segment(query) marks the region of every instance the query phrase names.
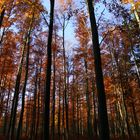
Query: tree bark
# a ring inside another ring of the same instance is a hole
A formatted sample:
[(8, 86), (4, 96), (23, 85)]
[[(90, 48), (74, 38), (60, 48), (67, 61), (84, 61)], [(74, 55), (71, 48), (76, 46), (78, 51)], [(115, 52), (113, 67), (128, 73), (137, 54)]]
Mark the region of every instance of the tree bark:
[(56, 91), (55, 84), (55, 73), (56, 69), (55, 64), (55, 50), (53, 53), (53, 99), (52, 100), (53, 104), (52, 107), (53, 105), (52, 110), (52, 140), (54, 140), (55, 134), (55, 89)]
[(91, 110), (90, 105), (91, 107), (90, 103), (89, 90), (89, 83), (88, 74), (88, 70), (87, 59), (86, 61), (87, 57), (87, 54), (85, 54), (86, 56), (84, 59), (85, 70), (86, 76), (85, 80), (86, 82), (86, 92), (85, 90), (86, 94), (86, 100), (87, 104), (86, 102), (87, 106), (87, 123), (88, 135), (88, 139), (91, 140), (92, 138), (92, 133), (91, 118)]
[(36, 66), (35, 80), (35, 85), (34, 89), (35, 87), (34, 92), (34, 101), (33, 105), (32, 118), (31, 128), (31, 132), (30, 135), (31, 133), (30, 140), (35, 140), (35, 132), (36, 128), (35, 130), (36, 126), (35, 128), (36, 124), (36, 102), (37, 96), (38, 88), (37, 84), (38, 86), (38, 69)]
[(22, 128), (23, 116), (24, 112), (25, 98), (26, 88), (28, 77), (29, 62), (29, 56), (30, 44), (30, 40), (29, 38), (28, 42), (26, 56), (26, 66), (25, 79), (23, 88), (22, 93), (22, 107), (19, 121), (18, 125), (17, 134), (16, 140), (19, 140), (20, 139), (20, 135)]
[(61, 120), (60, 116), (61, 112), (61, 77), (60, 79), (59, 83), (60, 81), (59, 86), (59, 96), (58, 94), (59, 98), (58, 111), (58, 134), (59, 140), (60, 140), (60, 136), (61, 134), (60, 130), (62, 130), (60, 128), (61, 124)]
[(7, 125), (7, 123), (8, 119), (7, 121), (8, 117), (8, 108), (10, 96), (11, 90), (11, 82), (10, 84), (11, 80), (10, 79), (9, 84), (9, 90), (8, 88), (9, 92), (8, 90), (8, 95), (6, 103), (6, 108), (4, 122), (4, 129), (3, 134), (6, 135)]
[[(10, 118), (10, 122), (8, 132), (9, 139), (11, 139), (13, 139), (15, 127), (16, 115), (17, 107), (18, 103), (18, 99), (19, 93), (20, 83), (22, 71), (23, 60), (24, 60), (25, 49), (28, 39), (28, 37), (26, 37), (24, 45), (22, 48), (22, 53), (20, 61), (18, 68), (18, 70), (16, 80), (14, 95), (12, 103), (11, 114)], [(10, 131), (11, 133), (11, 138), (10, 137)]]
[(0, 15), (0, 30), (2, 25), (5, 12), (5, 8), (4, 7)]
[(54, 15), (54, 10), (55, 0), (50, 0), (50, 17), (49, 32), (48, 38), (47, 51), (47, 60), (46, 73), (45, 92), (45, 99), (44, 97), (45, 101), (44, 114), (44, 140), (50, 140), (49, 133), (49, 128), (50, 116), (49, 118), (50, 114), (50, 93), (51, 87), (50, 89), (51, 85), (51, 73), (52, 57), (52, 48), (51, 50), (52, 42), (53, 29)]
[(35, 139), (37, 140), (38, 138), (38, 134), (40, 134), (40, 131), (38, 129), (40, 122), (40, 111), (41, 111), (40, 107), (40, 103), (41, 89), (41, 77), (42, 63), (42, 59), (41, 59), (39, 73), (38, 86), (38, 100), (37, 98), (38, 106), (37, 117), (37, 121), (35, 133)]
[(66, 74), (67, 76), (66, 65), (66, 60), (65, 45), (65, 20), (64, 18), (63, 29), (63, 57), (64, 65), (63, 63), (64, 67), (64, 97), (65, 105), (66, 119), (66, 134), (63, 135), (66, 135), (67, 140), (68, 138), (69, 129), (68, 114), (68, 106), (67, 91), (67, 80), (66, 76), (67, 78)]
[[(22, 67), (24, 59), (25, 50), (26, 46), (29, 46), (30, 35), (32, 30), (32, 26), (34, 17), (34, 15), (33, 13), (32, 19), (30, 23), (28, 31), (26, 36), (25, 37), (25, 42), (23, 47), (22, 48), (22, 53), (20, 63), (18, 69), (17, 77), (16, 79), (15, 90), (13, 100), (11, 112), (10, 123), (9, 127), (8, 136), (10, 133), (10, 129), (11, 131), (11, 139), (13, 139), (14, 135), (15, 128), (16, 118), (16, 114), (18, 103), (18, 99), (19, 93), (20, 83), (22, 71)], [(26, 87), (24, 87), (25, 89), (26, 91)], [(29, 49), (28, 47), (27, 49)], [(27, 74), (26, 76), (28, 76)]]
[(101, 140), (105, 140), (103, 139), (109, 140), (109, 128), (107, 112), (106, 101), (105, 91), (104, 87), (103, 76), (102, 70), (100, 48), (99, 44), (98, 31), (95, 16), (93, 4), (93, 1), (91, 0), (87, 0), (88, 8), (89, 12), (90, 20), (92, 35), (92, 41), (93, 45), (94, 57), (95, 70), (96, 82), (98, 98), (98, 107), (99, 123), (99, 130), (100, 136), (99, 136)]
[(92, 85), (93, 99), (94, 113), (94, 118), (93, 123), (94, 127), (94, 131), (93, 135), (97, 138), (98, 134), (97, 133), (97, 121), (96, 108), (96, 97), (95, 92), (94, 81), (92, 79)]

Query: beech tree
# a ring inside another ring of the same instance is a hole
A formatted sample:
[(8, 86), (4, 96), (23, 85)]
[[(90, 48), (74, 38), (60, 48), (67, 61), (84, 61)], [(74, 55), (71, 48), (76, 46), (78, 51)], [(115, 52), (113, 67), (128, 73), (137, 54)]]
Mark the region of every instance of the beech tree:
[(50, 116), (50, 97), (51, 81), (51, 73), (52, 57), (52, 40), (53, 30), (54, 14), (54, 8), (55, 2), (54, 0), (50, 0), (50, 16), (49, 31), (48, 39), (47, 50), (47, 59), (46, 72), (46, 76), (45, 91), (45, 101), (44, 116), (44, 140), (47, 139), (49, 140), (49, 126), (50, 118), (49, 120)]
[[(96, 82), (98, 98), (99, 105), (98, 107), (99, 121), (99, 125), (100, 139), (109, 139), (109, 129), (107, 113), (106, 102), (105, 92), (103, 79), (103, 75), (101, 65), (101, 60), (100, 49), (98, 36), (98, 32), (96, 22), (93, 3), (91, 0), (86, 1), (88, 2), (88, 7), (90, 19), (91, 24), (92, 38), (93, 45), (94, 57), (95, 68)], [(104, 129), (105, 128), (107, 129)]]
[(32, 0), (1, 0), (0, 3), (0, 139), (19, 140), (23, 139), (30, 140), (37, 140), (41, 139), (48, 140), (68, 140), (72, 140), (111, 139), (125, 139), (130, 140), (139, 138), (140, 105), (140, 40), (139, 19), (140, 15), (139, 8), (139, 1), (125, 0), (112, 0), (108, 1), (102, 0), (88, 1), (61, 0), (57, 1), (53, 0), (48, 1)]

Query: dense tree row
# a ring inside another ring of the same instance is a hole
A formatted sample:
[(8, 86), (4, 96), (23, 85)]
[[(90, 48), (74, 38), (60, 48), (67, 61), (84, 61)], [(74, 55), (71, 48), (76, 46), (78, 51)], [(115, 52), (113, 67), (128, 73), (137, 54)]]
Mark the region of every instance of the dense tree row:
[[(84, 139), (99, 139), (103, 140), (116, 139), (133, 139), (139, 137), (140, 127), (140, 107), (139, 109), (140, 101), (140, 8), (140, 2), (137, 0), (113, 0), (109, 1), (103, 0), (87, 0), (86, 2), (82, 0), (78, 2), (73, 0), (52, 0), (46, 2), (47, 6), (46, 8), (41, 0), (1, 0), (0, 3), (0, 139), (14, 140), (18, 140), (23, 138), (33, 140), (43, 140), (55, 139), (59, 140)], [(67, 38), (69, 30), (73, 30), (72, 40)]]

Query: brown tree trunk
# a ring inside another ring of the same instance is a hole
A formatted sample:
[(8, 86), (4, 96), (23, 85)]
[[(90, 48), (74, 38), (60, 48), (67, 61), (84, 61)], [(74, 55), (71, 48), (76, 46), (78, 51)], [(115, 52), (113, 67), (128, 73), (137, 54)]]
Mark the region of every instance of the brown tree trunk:
[(52, 107), (53, 105), (52, 110), (52, 140), (54, 140), (55, 134), (55, 89), (56, 91), (55, 84), (55, 70), (56, 72), (55, 63), (55, 50), (53, 53), (53, 94), (52, 103), (53, 103)]
[(93, 135), (94, 135), (96, 139), (98, 135), (97, 134), (97, 121), (96, 108), (96, 102), (95, 89), (93, 79), (92, 81), (92, 85), (93, 99), (94, 113), (94, 118), (93, 123), (94, 127), (94, 131)]
[(25, 79), (23, 88), (22, 93), (22, 105), (20, 117), (18, 125), (17, 133), (16, 140), (19, 140), (20, 139), (20, 135), (22, 128), (23, 116), (24, 112), (25, 98), (26, 89), (28, 77), (29, 62), (29, 56), (30, 44), (30, 40), (29, 38), (27, 45), (26, 60), (26, 66)]
[(85, 80), (86, 82), (86, 92), (85, 90), (86, 94), (86, 100), (87, 104), (86, 102), (87, 106), (87, 125), (88, 135), (88, 139), (91, 140), (92, 138), (92, 132), (91, 117), (91, 110), (90, 105), (91, 107), (90, 103), (89, 90), (89, 85), (88, 74), (88, 70), (87, 59), (86, 61), (87, 57), (87, 54), (85, 54), (86, 56), (84, 59), (85, 70), (86, 76)]
[[(10, 121), (8, 132), (9, 139), (12, 139), (13, 139), (14, 135), (15, 127), (16, 118), (16, 114), (18, 102), (19, 90), (21, 77), (22, 69), (23, 61), (24, 57), (25, 49), (28, 39), (28, 37), (26, 37), (26, 40), (24, 46), (22, 48), (22, 53), (20, 61), (18, 68), (17, 76), (16, 79), (15, 90), (13, 99), (12, 104), (11, 112)], [(10, 131), (11, 133), (11, 138), (10, 137)]]
[(38, 69), (36, 66), (35, 80), (34, 94), (34, 101), (33, 105), (32, 118), (31, 129), (30, 136), (30, 140), (35, 140), (35, 132), (36, 128), (35, 130), (36, 126), (36, 103), (38, 88), (37, 84), (38, 82)]
[(3, 8), (2, 12), (0, 14), (0, 30), (2, 25), (5, 12), (5, 8)]
[(64, 18), (63, 29), (63, 59), (64, 65), (63, 63), (64, 67), (64, 96), (65, 106), (66, 120), (66, 133), (64, 134), (66, 137), (66, 139), (68, 139), (69, 129), (69, 124), (68, 119), (69, 121), (68, 114), (68, 102), (67, 87), (67, 75), (66, 77), (67, 73), (66, 66), (67, 68), (66, 64), (66, 60), (65, 45), (65, 20)]
[[(29, 46), (30, 35), (32, 30), (32, 26), (34, 17), (34, 15), (33, 13), (32, 19), (30, 23), (29, 28), (27, 34), (25, 38), (25, 43), (23, 47), (22, 48), (22, 53), (20, 63), (18, 69), (17, 77), (16, 78), (15, 90), (13, 100), (11, 112), (10, 123), (9, 127), (8, 136), (10, 133), (10, 129), (11, 131), (11, 139), (13, 139), (14, 135), (15, 128), (16, 118), (16, 113), (18, 104), (19, 90), (21, 77), (22, 71), (22, 67), (24, 59), (25, 50), (26, 46)], [(26, 82), (24, 87), (25, 89), (26, 91)], [(26, 76), (28, 76), (27, 74)]]
[(60, 104), (61, 100), (61, 79), (60, 77), (59, 86), (59, 96), (58, 94), (59, 98), (58, 111), (58, 134), (59, 140), (60, 140), (61, 131), (60, 126), (61, 128), (61, 117), (60, 119), (61, 111), (61, 102)]
[(11, 80), (10, 79), (9, 84), (9, 90), (8, 88), (9, 92), (8, 90), (8, 95), (6, 103), (6, 108), (5, 112), (4, 125), (4, 131), (3, 132), (5, 136), (6, 134), (7, 128), (8, 114), (8, 108), (10, 96), (11, 90), (11, 82), (10, 84)]
[(39, 74), (38, 85), (38, 99), (37, 100), (38, 104), (37, 102), (38, 106), (37, 117), (37, 121), (35, 133), (35, 139), (37, 140), (38, 138), (38, 134), (40, 134), (40, 131), (38, 129), (40, 122), (40, 110), (41, 112), (40, 105), (40, 99), (41, 93), (40, 95), (41, 91), (41, 78), (40, 74), (41, 76), (42, 65), (42, 61), (41, 59), (40, 66)]

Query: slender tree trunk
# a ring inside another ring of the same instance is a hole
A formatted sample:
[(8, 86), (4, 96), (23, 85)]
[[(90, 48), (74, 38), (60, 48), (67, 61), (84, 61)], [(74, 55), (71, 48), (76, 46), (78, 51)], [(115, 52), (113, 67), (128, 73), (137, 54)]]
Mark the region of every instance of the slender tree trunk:
[(122, 92), (121, 96), (122, 104), (124, 115), (124, 117), (125, 121), (128, 134), (129, 137), (131, 137), (131, 133), (129, 124), (128, 113), (126, 104), (125, 99), (125, 93), (123, 83), (122, 76), (123, 78), (122, 73), (122, 72), (117, 59), (116, 60), (115, 55), (114, 57), (116, 62), (118, 72), (119, 76), (120, 87)]
[[(37, 123), (35, 132), (36, 134), (35, 135), (35, 139), (37, 140), (38, 138), (38, 134), (40, 134), (40, 130), (38, 130), (38, 129), (40, 122), (40, 109), (41, 111), (40, 106), (40, 100), (41, 86), (41, 77), (39, 76), (38, 83), (38, 106), (37, 119)], [(41, 74), (42, 64), (42, 60), (41, 60), (39, 73), (40, 76)]]
[(30, 140), (35, 140), (35, 130), (36, 126), (35, 128), (36, 124), (36, 101), (37, 97), (38, 85), (37, 87), (38, 79), (38, 69), (36, 66), (35, 80), (35, 85), (34, 89), (35, 87), (34, 92), (34, 101), (33, 105), (32, 118), (31, 129), (31, 133)]
[[(90, 101), (89, 97), (90, 99), (89, 94), (89, 85), (88, 76), (88, 72), (87, 59), (86, 61), (87, 58), (87, 56), (86, 57), (85, 59), (84, 57), (84, 61), (85, 66), (86, 78), (85, 77), (86, 84), (86, 95), (87, 109), (87, 124), (88, 134), (88, 138), (89, 140), (92, 139), (92, 132), (91, 119), (91, 110), (90, 105), (91, 107), (90, 102)], [(85, 53), (86, 56), (87, 54), (86, 55)]]
[[(75, 78), (73, 74), (73, 87), (72, 100), (72, 120), (73, 118), (72, 127), (73, 137), (74, 137), (76, 133), (75, 134), (76, 130), (76, 120), (75, 111), (76, 113), (75, 106), (75, 92), (76, 94), (75, 85)], [(73, 66), (73, 72), (74, 70), (74, 64)]]
[(11, 80), (10, 79), (9, 84), (9, 88), (7, 100), (6, 104), (6, 108), (4, 122), (4, 131), (3, 132), (5, 136), (6, 134), (7, 129), (8, 115), (8, 108), (10, 96), (11, 90), (11, 82), (10, 84)]
[(0, 108), (0, 120), (2, 117), (2, 115), (4, 107), (4, 103), (5, 93), (7, 80), (8, 75), (6, 74), (2, 74), (4, 75), (1, 81), (2, 82), (0, 86), (0, 103), (1, 107)]
[(2, 25), (5, 12), (5, 8), (4, 7), (0, 15), (0, 30)]
[[(115, 57), (115, 51), (109, 47), (109, 50), (111, 55), (112, 63), (112, 69), (113, 68), (114, 68), (113, 61), (114, 59), (116, 66), (119, 79), (119, 88), (122, 93), (121, 92), (121, 97), (120, 97), (122, 101), (122, 108), (123, 108), (122, 110), (119, 104), (119, 110), (120, 114), (122, 114), (121, 112), (122, 112), (123, 109), (124, 117), (121, 115), (121, 116), (122, 120), (124, 120), (125, 123), (123, 124), (127, 126), (126, 127), (129, 137), (131, 136), (130, 128), (128, 118), (127, 108), (124, 97), (125, 92), (124, 91), (124, 86), (122, 78), (123, 74), (122, 76), (122, 71), (119, 65), (117, 57)], [(122, 126), (121, 131), (122, 129), (121, 133), (122, 131), (122, 136), (124, 139), (125, 132), (124, 134), (124, 129)], [(113, 44), (113, 48), (115, 47), (114, 42), (111, 44)], [(114, 71), (116, 70), (113, 69), (111, 70)], [(113, 80), (115, 79), (113, 75)], [(114, 82), (115, 84), (115, 81)]]
[[(5, 33), (6, 28), (5, 27), (2, 31), (2, 34), (0, 40), (0, 47), (2, 44)], [(1, 51), (2, 51), (2, 47), (1, 46)], [(2, 52), (1, 52), (1, 53), (2, 53)]]
[(72, 95), (72, 117), (73, 115), (72, 119), (73, 117), (72, 128), (73, 132), (72, 130), (73, 134), (73, 138), (74, 136), (76, 133), (75, 134), (76, 129), (76, 125), (75, 116), (75, 108), (74, 95)]
[(96, 108), (96, 98), (95, 93), (94, 82), (92, 80), (92, 86), (93, 98), (94, 112), (94, 118), (93, 122), (94, 128), (94, 135), (96, 139), (98, 135), (97, 134), (97, 121)]
[(61, 100), (61, 80), (60, 78), (59, 91), (59, 99), (58, 112), (58, 134), (59, 140), (60, 140), (60, 136), (61, 134), (59, 133), (61, 133), (60, 129), (61, 123), (60, 119), (61, 120), (60, 116), (61, 112), (61, 102), (60, 104)]
[[(22, 71), (22, 67), (24, 59), (25, 50), (26, 46), (30, 45), (28, 44), (30, 39), (30, 33), (31, 35), (32, 26), (34, 17), (34, 13), (33, 16), (29, 26), (29, 29), (25, 38), (25, 43), (23, 47), (22, 48), (22, 53), (20, 63), (18, 69), (17, 77), (15, 86), (15, 90), (13, 100), (11, 112), (11, 115), (9, 128), (8, 135), (10, 134), (10, 129), (11, 131), (11, 139), (13, 139), (14, 135), (15, 128), (16, 118), (16, 114), (18, 103), (19, 90), (21, 77)], [(26, 86), (25, 89), (26, 91)]]
[(77, 119), (76, 126), (77, 131), (76, 129), (78, 140), (79, 138), (79, 93), (77, 91), (76, 100), (76, 107), (77, 105), (76, 109), (77, 107), (76, 114), (77, 112), (76, 116), (77, 118), (76, 121)]
[(65, 140), (65, 99), (64, 90), (63, 92), (63, 98), (62, 96), (63, 100), (63, 104), (62, 117), (62, 139)]
[(29, 56), (30, 44), (30, 40), (29, 38), (27, 46), (26, 59), (26, 66), (25, 79), (23, 88), (22, 93), (22, 106), (21, 110), (20, 117), (18, 125), (17, 134), (16, 140), (19, 140), (20, 138), (20, 136), (22, 128), (23, 116), (24, 112), (25, 98), (26, 89), (28, 77), (29, 62)]
[(34, 6), (33, 11), (32, 18), (30, 22), (28, 34), (27, 32), (27, 39), (28, 37), (27, 43), (26, 58), (26, 66), (25, 79), (23, 88), (22, 93), (22, 105), (20, 117), (18, 125), (17, 133), (16, 140), (19, 140), (20, 138), (20, 136), (22, 129), (23, 116), (24, 112), (25, 98), (26, 89), (28, 77), (29, 62), (30, 45), (30, 39), (32, 28), (32, 27), (34, 20), (34, 11), (35, 7)]
[(54, 15), (54, 10), (55, 0), (50, 0), (50, 17), (49, 32), (48, 38), (47, 51), (47, 60), (46, 73), (45, 92), (45, 99), (44, 97), (45, 101), (44, 120), (44, 140), (50, 140), (49, 133), (50, 131), (49, 130), (50, 114), (50, 98), (51, 82), (51, 73), (52, 57), (52, 48), (51, 50), (52, 42), (53, 29)]
[(105, 91), (104, 87), (103, 76), (101, 64), (101, 58), (99, 42), (98, 36), (98, 32), (96, 22), (95, 15), (94, 11), (93, 2), (92, 0), (87, 0), (88, 7), (90, 19), (92, 35), (92, 39), (94, 54), (95, 73), (96, 78), (96, 82), (98, 97), (98, 107), (99, 123), (99, 127), (100, 139), (103, 140), (109, 140), (109, 128), (107, 112), (106, 102)]
[(53, 96), (52, 103), (53, 101), (52, 114), (52, 140), (54, 140), (55, 134), (55, 89), (56, 91), (55, 84), (55, 70), (56, 72), (55, 63), (55, 50), (53, 53)]
[(2, 86), (2, 82), (4, 75), (5, 74), (3, 74), (5, 69), (6, 59), (4, 59), (2, 63), (1, 69), (0, 82), (0, 99), (2, 99), (2, 87), (1, 84)]
[(17, 108), (18, 102), (19, 90), (21, 77), (22, 69), (23, 62), (25, 51), (26, 44), (28, 40), (27, 36), (26, 39), (24, 46), (22, 48), (22, 53), (20, 61), (18, 68), (17, 76), (16, 79), (15, 90), (13, 99), (12, 103), (12, 107), (11, 112), (10, 121), (8, 133), (9, 138), (10, 140), (10, 131), (11, 133), (11, 139), (13, 139), (15, 127), (16, 115)]
[(66, 134), (66, 139), (68, 139), (69, 129), (69, 125), (68, 118), (69, 120), (68, 115), (68, 101), (67, 97), (68, 99), (67, 94), (67, 80), (66, 76), (67, 78), (66, 74), (67, 76), (66, 65), (66, 60), (65, 45), (65, 20), (64, 18), (63, 29), (63, 53), (64, 67), (64, 97), (65, 105), (66, 119), (66, 132), (65, 136)]

